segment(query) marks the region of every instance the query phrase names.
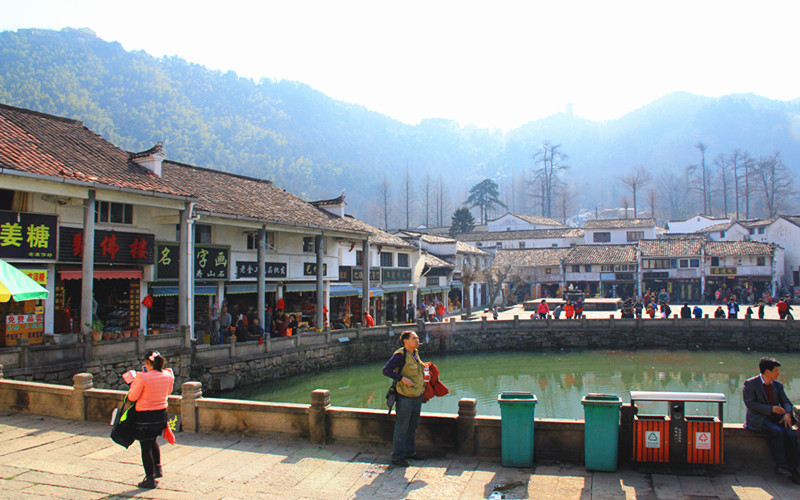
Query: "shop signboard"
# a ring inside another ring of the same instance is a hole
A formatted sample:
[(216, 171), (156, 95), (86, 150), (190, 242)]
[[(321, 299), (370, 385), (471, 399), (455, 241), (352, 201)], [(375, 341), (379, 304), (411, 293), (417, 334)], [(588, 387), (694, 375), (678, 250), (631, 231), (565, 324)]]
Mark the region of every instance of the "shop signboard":
[(616, 276), (615, 273), (607, 272), (603, 272), (605, 273), (600, 273), (600, 280), (603, 281), (615, 281)]
[[(196, 280), (226, 280), (229, 276), (229, 247), (212, 245), (194, 245), (194, 276)], [(159, 242), (155, 245), (156, 249), (156, 280), (179, 280), (179, 267), (180, 247), (178, 243)]]
[[(94, 240), (94, 262), (101, 264), (152, 264), (154, 253), (154, 238), (152, 234), (123, 232), (99, 230), (95, 230)], [(62, 227), (60, 231), (59, 250), (59, 260), (63, 262), (81, 262), (83, 257), (83, 229)]]
[(630, 281), (634, 280), (634, 274), (632, 273), (616, 273), (616, 280), (619, 281)]
[[(316, 276), (318, 267), (316, 262), (312, 263), (304, 263), (303, 268), (303, 276)], [(326, 276), (327, 274), (327, 264), (323, 262), (323, 275)]]
[(47, 286), (47, 281), (48, 271), (43, 269), (18, 269), (39, 284), (43, 286)]
[(58, 248), (58, 217), (54, 215), (48, 215), (22, 212), (0, 211), (0, 258), (9, 259), (44, 260), (55, 260)]
[(710, 270), (710, 274), (713, 275), (733, 276), (737, 275), (737, 271), (736, 267), (711, 267)]
[[(258, 261), (236, 261), (236, 278), (256, 278), (258, 270)], [(265, 262), (265, 278), (286, 278), (287, 263), (277, 262)]]
[(352, 274), (353, 270), (351, 266), (339, 266), (339, 275), (338, 282), (352, 282)]
[(427, 287), (440, 286), (440, 277), (436, 277), (426, 276), (426, 285)]
[[(369, 275), (369, 282), (379, 282), (381, 277), (381, 268), (370, 268)], [(352, 273), (352, 281), (363, 281), (363, 268), (353, 268)]]
[(642, 275), (644, 279), (666, 279), (670, 276), (668, 272), (646, 272)]
[(382, 283), (388, 284), (393, 283), (411, 283), (411, 268), (381, 268), (382, 276)]

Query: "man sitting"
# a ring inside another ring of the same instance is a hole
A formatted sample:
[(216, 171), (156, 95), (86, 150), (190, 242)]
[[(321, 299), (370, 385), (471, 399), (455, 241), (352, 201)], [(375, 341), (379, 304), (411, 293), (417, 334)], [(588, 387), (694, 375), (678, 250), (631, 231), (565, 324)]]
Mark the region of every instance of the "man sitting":
[(745, 381), (743, 388), (743, 400), (747, 409), (745, 423), (747, 429), (766, 434), (770, 437), (770, 446), (776, 468), (776, 474), (791, 477), (793, 482), (800, 484), (800, 473), (797, 469), (798, 463), (798, 455), (797, 432), (793, 429), (792, 404), (786, 395), (782, 384), (776, 380), (780, 373), (780, 363), (773, 358), (765, 357), (760, 360), (759, 369), (761, 374)]

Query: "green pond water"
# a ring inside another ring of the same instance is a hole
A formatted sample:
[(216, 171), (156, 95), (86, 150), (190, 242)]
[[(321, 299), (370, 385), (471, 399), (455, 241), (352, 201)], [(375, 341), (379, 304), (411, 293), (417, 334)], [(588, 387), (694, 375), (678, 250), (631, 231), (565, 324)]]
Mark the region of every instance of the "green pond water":
[[(432, 399), (423, 406), (423, 412), (458, 414), (458, 400), (465, 398), (476, 398), (478, 415), (501, 415), (497, 397), (504, 391), (527, 391), (537, 395), (536, 418), (557, 418), (584, 419), (581, 399), (588, 393), (617, 394), (628, 404), (630, 390), (724, 393), (728, 399), (724, 409), (724, 421), (729, 422), (743, 422), (745, 411), (741, 396), (743, 381), (758, 373), (758, 362), (764, 353), (721, 351), (701, 352), (679, 351), (589, 351), (582, 352), (514, 353), (505, 352), (445, 356), (425, 353), (424, 346), (421, 350), (423, 360), (433, 362), (440, 369), (440, 378), (450, 391), (449, 395)], [(384, 396), (391, 380), (381, 374), (384, 362), (352, 366), (250, 386), (220, 394), (225, 398), (278, 402), (310, 403), (310, 393), (315, 389), (331, 390), (331, 405), (345, 407), (386, 409)], [(778, 354), (777, 358), (782, 364), (780, 379), (793, 403), (800, 403), (800, 354)], [(686, 415), (717, 415), (717, 405), (698, 403), (686, 403)], [(643, 413), (666, 414), (666, 403), (648, 403), (640, 405)]]

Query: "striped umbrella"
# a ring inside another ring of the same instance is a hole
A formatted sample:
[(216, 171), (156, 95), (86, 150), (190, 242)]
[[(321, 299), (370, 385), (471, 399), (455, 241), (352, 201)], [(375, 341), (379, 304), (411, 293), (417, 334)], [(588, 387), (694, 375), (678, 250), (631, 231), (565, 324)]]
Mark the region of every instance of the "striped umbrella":
[(3, 260), (0, 260), (0, 302), (7, 302), (12, 298), (16, 301), (20, 301), (42, 299), (46, 299), (48, 295), (48, 291), (28, 276)]

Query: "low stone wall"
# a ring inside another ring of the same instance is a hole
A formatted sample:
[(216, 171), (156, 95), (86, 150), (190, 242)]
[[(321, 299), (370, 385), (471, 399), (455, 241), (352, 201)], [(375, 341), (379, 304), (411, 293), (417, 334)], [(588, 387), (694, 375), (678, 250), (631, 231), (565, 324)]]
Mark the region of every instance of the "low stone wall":
[[(341, 443), (370, 443), (385, 449), (388, 455), (391, 445), (395, 417), (381, 410), (347, 408), (330, 406), (330, 391), (316, 389), (311, 395), (311, 404), (268, 403), (210, 398), (203, 398), (201, 383), (188, 381), (181, 386), (181, 395), (170, 396), (168, 412), (181, 416), (182, 432), (246, 434), (253, 436), (276, 436), (307, 440), (316, 444)], [(92, 377), (88, 372), (75, 375), (72, 387), (0, 379), (0, 409), (78, 420), (108, 421), (113, 409), (121, 404), (125, 392), (93, 388)], [(494, 416), (477, 416), (475, 399), (462, 399), (459, 403), (459, 415), (423, 413), (417, 435), (417, 443), (420, 450), (452, 453), (496, 459), (501, 455), (501, 418)], [(584, 426), (581, 420), (536, 419), (534, 430), (536, 460), (540, 462), (560, 461), (579, 464), (583, 462), (584, 444)], [(735, 470), (771, 467), (772, 462), (766, 437), (742, 429), (741, 424), (726, 424), (724, 428), (724, 469)], [(630, 436), (620, 433), (620, 465), (630, 465)]]

